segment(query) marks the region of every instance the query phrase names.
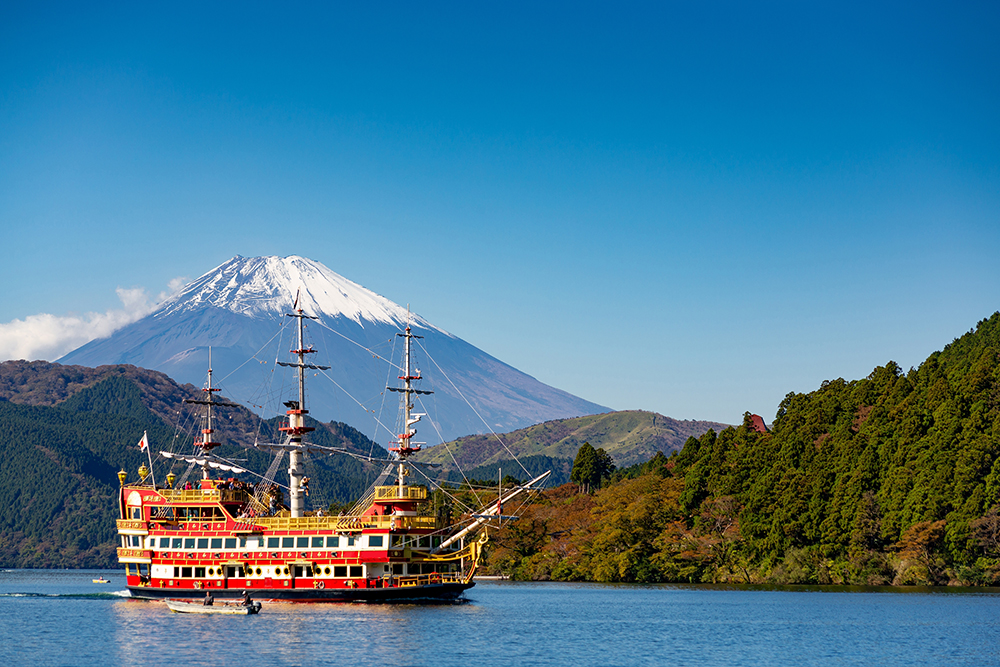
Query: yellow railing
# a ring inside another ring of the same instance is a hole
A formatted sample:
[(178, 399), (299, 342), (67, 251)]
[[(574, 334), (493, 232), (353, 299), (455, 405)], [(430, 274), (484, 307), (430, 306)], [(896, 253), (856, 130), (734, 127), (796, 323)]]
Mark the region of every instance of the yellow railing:
[(375, 488), (374, 498), (377, 500), (423, 500), (427, 498), (427, 488), (422, 486), (405, 486), (401, 489), (397, 486), (380, 486)]
[(397, 587), (407, 587), (422, 586), (439, 583), (462, 583), (465, 578), (461, 573), (441, 573), (439, 574), (431, 574), (411, 576), (394, 577), (394, 582)]
[(151, 558), (151, 552), (143, 549), (117, 547), (117, 554), (119, 558)]
[(251, 498), (245, 490), (238, 489), (160, 489), (156, 491), (169, 502), (176, 503), (219, 502), (246, 502)]
[(331, 516), (319, 517), (313, 516), (296, 518), (284, 516), (275, 517), (257, 517), (246, 520), (246, 524), (251, 524), (272, 530), (335, 531), (358, 531), (366, 528), (373, 529), (437, 529), (437, 521), (435, 517), (429, 516), (369, 516), (365, 517), (353, 516)]

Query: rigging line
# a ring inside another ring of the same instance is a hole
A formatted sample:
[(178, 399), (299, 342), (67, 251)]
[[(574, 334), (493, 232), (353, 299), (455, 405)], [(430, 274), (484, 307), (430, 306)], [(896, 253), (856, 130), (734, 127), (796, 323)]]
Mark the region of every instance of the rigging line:
[[(322, 374), (349, 397), (358, 404), (361, 408), (367, 412), (370, 412), (363, 403), (357, 399), (334, 379), (324, 370), (319, 370)], [(377, 423), (391, 433), (387, 427), (376, 416), (375, 419)]]
[(471, 403), (419, 341), (417, 341), (417, 345), (421, 348), (434, 365), (466, 403), (480, 419), (494, 437), (520, 466), (524, 472), (530, 476), (529, 472), (507, 445), (495, 432), (486, 420), (480, 414)]
[[(233, 466), (244, 470), (244, 472), (256, 477), (266, 480), (264, 476), (250, 469), (246, 466), (237, 463), (217, 454), (212, 454), (217, 458)], [(267, 480), (272, 483), (281, 488), (287, 489), (290, 487), (271, 480)]]
[[(374, 446), (376, 445), (378, 434), (378, 425), (381, 425), (381, 417), (385, 408), (386, 392), (384, 389), (381, 393), (381, 401), (378, 414), (375, 419), (376, 424), (374, 436), (372, 439), (372, 444), (371, 451), (373, 452)], [(388, 365), (386, 373), (386, 380), (384, 384), (387, 387), (391, 378), (392, 366)], [(389, 357), (394, 357), (396, 344), (397, 336), (393, 336), (392, 341), (392, 349)], [(391, 430), (388, 435), (392, 435)]]
[[(454, 455), (453, 448), (447, 446), (447, 443), (444, 443), (444, 439), (436, 420), (429, 418), (429, 421), (436, 432), (439, 440), (440, 440), (445, 444), (438, 445), (445, 448), (445, 450), (449, 455), (459, 473), (464, 481), (468, 484), (469, 480)], [(427, 411), (420, 396), (418, 394), (417, 400), (426, 414)]]
[(391, 360), (388, 360), (383, 357), (369, 348), (362, 345), (338, 331), (328, 326), (321, 320), (316, 320), (320, 325), (351, 343), (370, 353), (375, 357), (389, 364), (402, 372), (404, 370), (400, 366), (396, 366)]
[(282, 322), (282, 326), (272, 336), (269, 340), (262, 345), (258, 350), (241, 364), (230, 372), (225, 376), (218, 380), (220, 384), (224, 383), (228, 378), (238, 371), (244, 366), (248, 364), (252, 359), (256, 359), (257, 355), (275, 339), (280, 334), (286, 323)]
[(454, 502), (469, 512), (473, 512), (475, 509), (467, 505), (454, 495), (452, 494), (438, 482), (432, 479), (422, 470), (416, 466), (412, 469), (418, 470), (416, 471), (427, 480), (430, 485), (443, 493), (447, 496)]

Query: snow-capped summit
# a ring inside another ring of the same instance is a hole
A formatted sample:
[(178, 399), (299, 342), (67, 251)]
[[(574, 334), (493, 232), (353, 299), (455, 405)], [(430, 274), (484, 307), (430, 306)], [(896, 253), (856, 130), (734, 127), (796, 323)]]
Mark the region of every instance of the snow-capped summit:
[[(201, 386), (205, 380), (210, 346), (215, 380), (229, 398), (251, 405), (274, 392), (276, 352), (284, 362), (289, 346), (275, 348), (275, 342), (290, 342), (286, 328), (297, 292), (303, 312), (318, 319), (309, 323), (309, 343), (318, 351), (309, 361), (332, 368), (309, 382), (307, 404), (310, 414), (321, 421), (344, 421), (384, 444), (392, 438), (380, 424), (394, 423), (395, 400), (384, 397), (386, 378), (397, 376), (375, 355), (388, 358), (399, 353), (396, 334), (407, 325), (407, 310), (334, 272), (317, 261), (296, 256), (247, 258), (236, 256), (191, 283), (150, 315), (119, 330), (108, 338), (95, 340), (60, 358), (60, 363), (90, 366), (125, 363), (164, 372), (178, 381)], [(608, 409), (542, 383), (411, 313), (409, 325), (423, 337), (415, 351), (417, 366), (426, 369), (421, 389), (434, 391), (423, 398), (429, 417), (419, 436), (430, 444), (473, 433), (508, 431), (549, 420), (604, 412)]]
[[(237, 255), (199, 278), (162, 304), (155, 315), (161, 317), (211, 306), (250, 317), (280, 315), (291, 310), (297, 296), (300, 308), (315, 316), (345, 317), (360, 324), (364, 321), (405, 326), (407, 319), (406, 309), (334, 272), (321, 263), (300, 256), (247, 258)], [(411, 314), (410, 321), (424, 327), (433, 328), (427, 321)]]

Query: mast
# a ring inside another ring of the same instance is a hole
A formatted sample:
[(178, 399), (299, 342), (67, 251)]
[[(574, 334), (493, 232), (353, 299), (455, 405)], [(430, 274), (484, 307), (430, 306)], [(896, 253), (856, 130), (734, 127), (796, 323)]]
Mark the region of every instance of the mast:
[(403, 498), (404, 477), (409, 473), (405, 466), (406, 459), (413, 453), (420, 451), (422, 443), (412, 441), (412, 437), (416, 434), (416, 429), (412, 428), (427, 413), (417, 413), (413, 412), (414, 405), (412, 396), (420, 394), (430, 394), (434, 392), (412, 388), (412, 383), (422, 379), (419, 370), (414, 371), (412, 367), (411, 354), (411, 339), (419, 339), (424, 337), (413, 334), (409, 325), (409, 307), (407, 313), (407, 325), (404, 333), (397, 333), (396, 336), (405, 338), (403, 375), (398, 378), (403, 381), (403, 387), (386, 387), (391, 391), (402, 393), (403, 411), (403, 429), (394, 442), (387, 449), (396, 453), (398, 457), (397, 470), (397, 481), (399, 492), (399, 497)]
[(287, 312), (285, 316), (298, 318), (297, 337), (297, 349), (289, 351), (296, 356), (296, 363), (278, 362), (278, 365), (297, 368), (298, 388), (298, 401), (286, 401), (288, 424), (278, 428), (287, 434), (288, 438), (285, 444), (289, 451), (289, 505), (292, 518), (303, 517), (304, 510), (303, 491), (301, 484), (303, 473), (302, 459), (305, 448), (302, 441), (303, 435), (315, 429), (304, 425), (304, 417), (309, 412), (305, 408), (305, 368), (328, 370), (329, 366), (312, 365), (305, 362), (305, 355), (316, 352), (312, 347), (306, 348), (303, 342), (304, 319), (316, 319), (318, 318), (305, 315), (301, 307), (297, 307), (299, 300), (297, 295), (292, 314)]
[[(200, 448), (202, 455), (222, 444), (212, 439), (214, 433), (213, 422), (213, 407), (237, 407), (237, 404), (221, 401), (215, 401), (213, 397), (215, 392), (222, 390), (213, 386), (212, 374), (211, 347), (209, 347), (209, 365), (207, 377), (207, 386), (201, 390), (207, 394), (206, 399), (184, 399), (183, 403), (206, 405), (206, 420), (202, 432), (201, 440), (195, 442), (195, 446)], [(206, 461), (202, 466), (202, 479), (209, 479), (209, 467)]]

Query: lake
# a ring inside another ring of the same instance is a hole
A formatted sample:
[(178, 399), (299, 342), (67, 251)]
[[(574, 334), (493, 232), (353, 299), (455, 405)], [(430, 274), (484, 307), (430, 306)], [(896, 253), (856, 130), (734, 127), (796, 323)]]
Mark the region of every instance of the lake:
[[(587, 584), (480, 582), (461, 604), (424, 606), (267, 604), (259, 616), (202, 616), (170, 613), (163, 603), (126, 599), (121, 571), (45, 570), (9, 570), (0, 572), (0, 664), (5, 665), (221, 665), (254, 666), (344, 664), (478, 667), (482, 665), (895, 665), (1000, 665), (1000, 592), (996, 589), (875, 589), (814, 587), (610, 586)], [(100, 573), (112, 584), (90, 583)]]

